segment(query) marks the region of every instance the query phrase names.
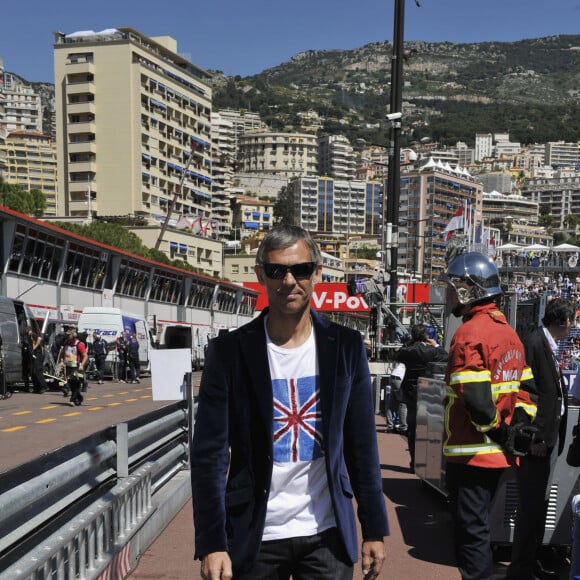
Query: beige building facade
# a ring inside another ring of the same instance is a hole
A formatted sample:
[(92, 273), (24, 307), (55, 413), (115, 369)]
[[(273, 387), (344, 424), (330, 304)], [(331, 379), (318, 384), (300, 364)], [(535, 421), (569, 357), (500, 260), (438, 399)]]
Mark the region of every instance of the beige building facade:
[(316, 176), (318, 171), (318, 145), (316, 136), (299, 133), (255, 132), (245, 134), (239, 137), (238, 158), (241, 172), (276, 174), (286, 176)]
[[(94, 216), (136, 215), (158, 221), (160, 216), (165, 216), (174, 201), (172, 215), (211, 217), (211, 90), (208, 83), (211, 75), (178, 55), (176, 41), (169, 37), (147, 37), (132, 28), (121, 27), (98, 32), (56, 33), (54, 48), (55, 87), (59, 187), (58, 214), (63, 215), (86, 215), (88, 197)], [(159, 249), (169, 253), (168, 241), (164, 239)]]

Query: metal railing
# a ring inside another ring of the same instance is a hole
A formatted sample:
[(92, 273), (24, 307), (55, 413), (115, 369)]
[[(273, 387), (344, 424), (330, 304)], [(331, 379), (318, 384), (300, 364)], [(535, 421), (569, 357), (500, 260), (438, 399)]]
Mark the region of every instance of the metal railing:
[(107, 565), (130, 535), (145, 521), (151, 510), (153, 494), (178, 472), (188, 466), (188, 432), (189, 410), (186, 402), (182, 401), (104, 430), (0, 474), (0, 578), (41, 580), (51, 578), (95, 578)]

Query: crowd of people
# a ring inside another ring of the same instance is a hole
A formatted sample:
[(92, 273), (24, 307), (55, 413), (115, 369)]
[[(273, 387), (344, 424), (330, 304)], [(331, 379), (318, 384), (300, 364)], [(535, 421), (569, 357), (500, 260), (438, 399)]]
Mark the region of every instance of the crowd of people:
[[(31, 327), (27, 327), (21, 344), (22, 358), (22, 373), (25, 390), (41, 394), (55, 388), (60, 389), (65, 397), (70, 397), (70, 405), (81, 405), (88, 385), (88, 370), (96, 384), (103, 384), (107, 378), (124, 383), (140, 383), (139, 342), (135, 332), (124, 331), (110, 344), (97, 332), (92, 332), (91, 341), (86, 333), (79, 333), (75, 325), (69, 325), (64, 327), (62, 332), (56, 334), (51, 341)], [(114, 352), (113, 361), (108, 369), (106, 365), (107, 357), (112, 350)]]

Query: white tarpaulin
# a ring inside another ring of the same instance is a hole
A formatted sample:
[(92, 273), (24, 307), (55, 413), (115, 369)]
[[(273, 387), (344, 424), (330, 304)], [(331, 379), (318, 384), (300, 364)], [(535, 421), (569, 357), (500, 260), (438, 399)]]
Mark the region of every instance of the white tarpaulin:
[(563, 243), (558, 245), (551, 248), (551, 251), (556, 252), (575, 252), (580, 251), (580, 246), (573, 245), (571, 244)]
[(524, 251), (533, 252), (537, 252), (549, 250), (550, 248), (541, 244), (532, 244), (532, 245), (524, 247), (523, 249)]

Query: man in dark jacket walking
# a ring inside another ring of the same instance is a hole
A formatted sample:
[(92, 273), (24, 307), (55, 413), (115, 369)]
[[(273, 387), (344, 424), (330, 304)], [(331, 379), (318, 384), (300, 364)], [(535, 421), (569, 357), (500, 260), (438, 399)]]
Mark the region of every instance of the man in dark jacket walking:
[(418, 378), (424, 376), (429, 364), (433, 362), (446, 362), (449, 354), (433, 339), (428, 337), (428, 328), (422, 324), (416, 324), (411, 329), (411, 341), (410, 345), (399, 350), (395, 355), (396, 360), (405, 364), (406, 368), (404, 377), (401, 386), (403, 401), (407, 409), (407, 432), (411, 471), (414, 471), (416, 429)]
[(135, 383), (139, 383), (139, 368), (140, 364), (139, 357), (139, 343), (135, 332), (133, 332), (127, 343), (127, 351), (129, 375), (127, 378), (127, 382)]
[(105, 366), (105, 362), (107, 354), (107, 342), (97, 332), (93, 332), (93, 352), (95, 359), (95, 364), (97, 371), (97, 378), (98, 384), (103, 384), (104, 380)]

